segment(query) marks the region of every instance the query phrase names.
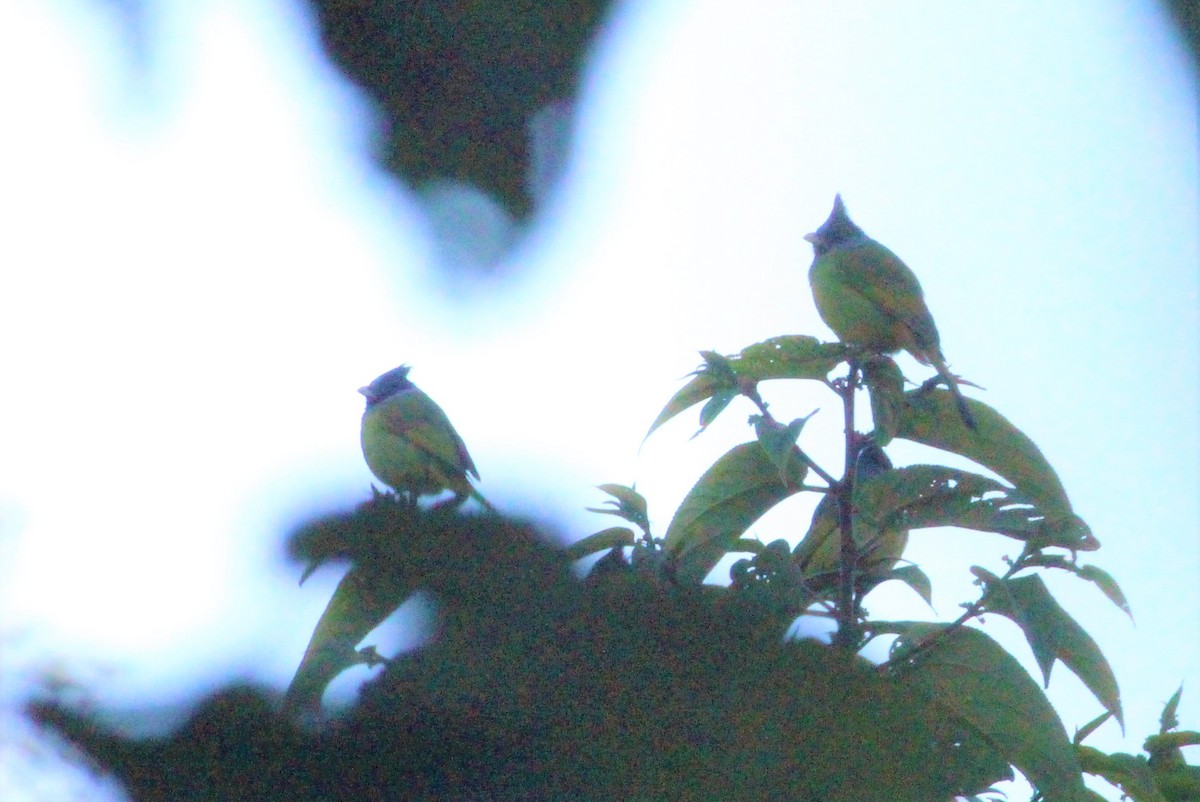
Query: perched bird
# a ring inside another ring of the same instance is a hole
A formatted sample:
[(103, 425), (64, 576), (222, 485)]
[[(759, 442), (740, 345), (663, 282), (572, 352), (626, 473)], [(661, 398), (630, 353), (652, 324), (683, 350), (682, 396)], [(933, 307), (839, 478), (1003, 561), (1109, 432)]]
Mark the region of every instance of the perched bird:
[(939, 335), (924, 298), (922, 289), (912, 270), (888, 248), (868, 236), (849, 217), (839, 194), (828, 219), (814, 232), (803, 237), (814, 247), (814, 260), (808, 274), (817, 310), (824, 321), (842, 341), (882, 353), (906, 350), (921, 363), (933, 366), (952, 392), (961, 417), (968, 428), (976, 430), (976, 422), (960, 391), (957, 378), (949, 372), (941, 351)]
[[(817, 506), (809, 530), (793, 552), (793, 560), (800, 568), (803, 576), (815, 586), (825, 586), (836, 580), (841, 550), (841, 538), (837, 501), (832, 493), (826, 493)], [(881, 530), (870, 525), (864, 518), (864, 510), (856, 510), (855, 538), (859, 552), (858, 564), (860, 572), (877, 578), (889, 572), (902, 555), (908, 540), (908, 530), (889, 528)], [(868, 438), (863, 438), (855, 460), (855, 498), (862, 496), (861, 489), (892, 469), (892, 463), (880, 446)]]
[(366, 397), (366, 408), (362, 418), (361, 441), (364, 458), (372, 473), (385, 484), (414, 502), (421, 496), (451, 490), (459, 503), (470, 495), (490, 507), (471, 484), (469, 476), (478, 479), (478, 473), (463, 441), (440, 406), (408, 379), (409, 366), (402, 365), (381, 375), (358, 391)]

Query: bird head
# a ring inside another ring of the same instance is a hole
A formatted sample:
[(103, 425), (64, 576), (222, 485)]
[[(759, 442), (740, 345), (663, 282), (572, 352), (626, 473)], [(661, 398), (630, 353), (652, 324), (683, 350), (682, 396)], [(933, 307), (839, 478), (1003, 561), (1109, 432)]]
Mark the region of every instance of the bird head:
[(839, 193), (835, 198), (833, 209), (828, 218), (815, 232), (805, 235), (804, 239), (813, 245), (815, 254), (818, 257), (838, 246), (843, 245), (865, 236), (864, 232), (850, 219)]
[(407, 377), (411, 367), (407, 365), (401, 365), (382, 374), (367, 385), (357, 390), (366, 397), (368, 407), (413, 386)]

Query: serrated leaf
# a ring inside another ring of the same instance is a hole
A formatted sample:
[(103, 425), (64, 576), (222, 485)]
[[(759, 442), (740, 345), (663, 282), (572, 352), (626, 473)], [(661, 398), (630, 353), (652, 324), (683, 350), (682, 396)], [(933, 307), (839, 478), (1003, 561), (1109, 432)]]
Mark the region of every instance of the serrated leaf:
[(898, 424), (896, 436), (962, 455), (990, 469), (1006, 479), (1046, 517), (1041, 527), (1044, 537), (1057, 543), (1067, 541), (1074, 544), (1070, 548), (1083, 551), (1092, 550), (1100, 546), (1084, 522), (1075, 515), (1061, 482), (1036, 445), (997, 411), (983, 402), (968, 398), (967, 403), (979, 427), (974, 432), (962, 426), (952, 394), (946, 390), (934, 388), (908, 392)]
[(690, 566), (693, 575), (711, 561), (704, 573), (708, 572), (724, 552), (731, 548), (754, 522), (779, 502), (798, 491), (803, 477), (803, 470), (798, 467), (785, 483), (778, 471), (757, 440), (737, 445), (716, 461), (695, 484), (684, 499), (668, 527), (664, 541), (666, 551), (675, 559), (683, 559), (692, 549), (705, 548), (702, 564)]
[[(1019, 663), (984, 632), (968, 627), (948, 629), (947, 625), (924, 622), (890, 622), (875, 629), (900, 633), (893, 649), (902, 668), (896, 679), (916, 693), (922, 693), (993, 745), (1000, 755), (1017, 768), (1036, 786), (1047, 802), (1081, 802), (1090, 798), (1082, 781), (1077, 754), (1050, 702)], [(903, 656), (917, 642), (936, 635), (939, 641), (910, 661)]]
[(610, 527), (595, 533), (573, 543), (566, 547), (565, 552), (568, 558), (572, 560), (577, 560), (604, 550), (634, 545), (637, 535), (630, 529), (626, 527)]
[(1019, 625), (1028, 640), (1047, 686), (1055, 659), (1060, 660), (1078, 676), (1098, 700), (1124, 728), (1118, 685), (1110, 667), (1096, 643), (1058, 603), (1039, 576), (1025, 576), (1005, 580), (977, 567), (973, 571), (985, 581), (984, 609), (1008, 617)]
[(899, 420), (905, 404), (903, 375), (899, 368), (891, 358), (884, 356), (875, 356), (864, 361), (862, 368), (864, 382), (868, 388), (874, 426), (874, 438), (878, 445), (886, 446), (897, 433)]

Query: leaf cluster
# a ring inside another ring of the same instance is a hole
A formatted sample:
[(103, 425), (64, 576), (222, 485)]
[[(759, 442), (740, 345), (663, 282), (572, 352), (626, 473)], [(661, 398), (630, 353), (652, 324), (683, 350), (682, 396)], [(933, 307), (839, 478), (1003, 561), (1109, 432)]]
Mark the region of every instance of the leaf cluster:
[[(653, 535), (647, 501), (630, 486), (602, 485), (614, 499), (610, 511), (639, 528), (612, 527), (573, 544), (571, 557), (604, 552), (605, 570), (648, 549), (656, 558), (639, 557), (640, 566), (655, 566), (663, 580), (685, 587), (703, 587), (753, 601), (781, 621), (780, 636), (806, 615), (835, 621), (834, 645), (852, 656), (876, 637), (891, 638), (891, 657), (875, 671), (923, 697), (985, 745), (993, 757), (1018, 768), (1049, 800), (1084, 797), (1078, 755), (1043, 691), (1018, 661), (979, 627), (986, 612), (1012, 620), (1025, 635), (1045, 686), (1055, 665), (1062, 662), (1084, 682), (1109, 717), (1123, 720), (1117, 681), (1096, 643), (1053, 597), (1040, 574), (1060, 570), (1087, 581), (1127, 613), (1129, 608), (1115, 580), (1100, 568), (1079, 562), (1079, 554), (1100, 548), (1086, 523), (1075, 513), (1057, 475), (1033, 441), (984, 401), (966, 400), (978, 428), (965, 428), (951, 393), (933, 380), (909, 389), (897, 364), (888, 356), (798, 335), (773, 338), (728, 355), (702, 351), (703, 362), (652, 423), (649, 434), (699, 404), (699, 434), (735, 404), (748, 406), (751, 439), (733, 446), (702, 474), (671, 517), (661, 538)], [(980, 593), (953, 621), (889, 621), (869, 618), (861, 600), (880, 583), (899, 580), (931, 603), (933, 583), (922, 569), (903, 557), (911, 533), (929, 527), (955, 527), (969, 538), (974, 531), (1004, 536), (1019, 548), (1002, 570), (970, 566)], [(811, 416), (778, 420), (759, 388), (768, 379), (815, 383), (835, 393), (845, 413), (846, 457), (842, 476), (815, 461), (802, 445)], [(820, 496), (809, 525), (765, 543), (749, 533), (768, 511), (803, 493)], [(883, 448), (902, 439), (966, 457), (990, 474), (936, 465), (893, 466)], [(863, 434), (853, 429), (855, 398), (866, 392), (875, 428)], [(714, 570), (734, 558), (728, 579)]]

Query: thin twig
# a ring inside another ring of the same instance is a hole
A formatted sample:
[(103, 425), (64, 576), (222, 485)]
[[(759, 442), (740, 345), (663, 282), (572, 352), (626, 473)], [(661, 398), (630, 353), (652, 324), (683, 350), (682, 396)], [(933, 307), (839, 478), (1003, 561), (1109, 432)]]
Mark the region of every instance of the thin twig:
[(857, 563), (857, 548), (853, 536), (853, 521), (852, 498), (856, 466), (854, 416), (854, 404), (859, 371), (857, 361), (852, 359), (849, 363), (849, 372), (845, 383), (839, 391), (843, 402), (845, 437), (845, 465), (843, 479), (832, 488), (838, 503), (838, 518), (840, 534), (840, 548), (838, 602), (838, 629), (834, 642), (847, 649), (855, 649), (859, 643), (858, 607), (855, 589), (855, 571)]

